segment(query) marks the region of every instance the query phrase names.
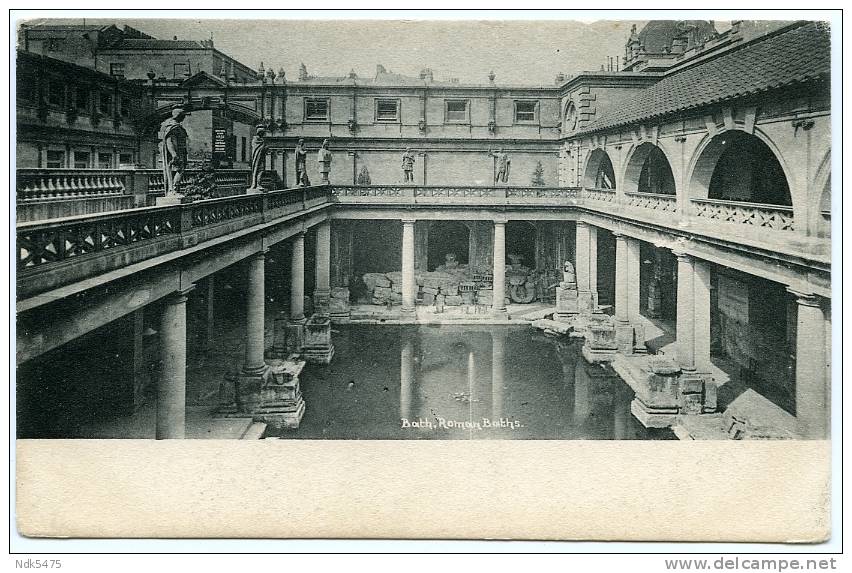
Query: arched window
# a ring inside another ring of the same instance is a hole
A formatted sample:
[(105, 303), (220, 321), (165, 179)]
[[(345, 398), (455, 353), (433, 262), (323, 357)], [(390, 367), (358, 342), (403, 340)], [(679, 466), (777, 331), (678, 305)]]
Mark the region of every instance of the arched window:
[(659, 147), (653, 146), (644, 162), (639, 178), (638, 187), (638, 193), (647, 193), (675, 195), (675, 187), (674, 178), (669, 164), (665, 156)]
[(600, 149), (595, 149), (590, 154), (584, 179), (584, 183), (587, 188), (606, 189), (616, 189), (615, 175), (612, 163), (607, 153)]
[(569, 101), (566, 106), (565, 109), (563, 124), (563, 131), (566, 133), (570, 133), (574, 131), (577, 126), (577, 115), (576, 108), (573, 102)]
[(646, 193), (670, 195), (676, 195), (675, 180), (669, 163), (663, 151), (657, 146), (649, 142), (644, 142), (634, 149), (629, 159), (624, 179), (624, 190), (629, 193)]
[(728, 131), (715, 136), (701, 154), (694, 168), (692, 180), (692, 192), (694, 197), (768, 204), (788, 206), (792, 205), (789, 186), (781, 164), (768, 145), (756, 136), (740, 131)]

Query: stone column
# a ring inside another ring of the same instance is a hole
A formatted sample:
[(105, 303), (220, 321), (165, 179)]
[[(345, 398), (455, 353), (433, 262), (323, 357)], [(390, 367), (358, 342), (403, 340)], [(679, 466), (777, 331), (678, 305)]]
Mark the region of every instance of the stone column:
[(160, 340), (161, 368), (157, 390), (156, 439), (181, 439), (185, 438), (186, 368), (187, 329), (186, 324), (186, 303), (190, 289), (172, 294), (166, 299), (160, 322)]
[(412, 414), (412, 402), (414, 379), (414, 355), (413, 342), (410, 340), (405, 340), (402, 345), (400, 356), (400, 417), (411, 420)]
[(402, 250), (402, 266), (401, 270), (402, 280), (402, 313), (415, 313), (416, 286), (414, 262), (415, 256), (415, 248), (414, 233), (415, 219), (403, 219)]
[(316, 239), (315, 288), (313, 297), (315, 312), (322, 312), (318, 309), (328, 308), (328, 301), (330, 294), (331, 228), (330, 221), (326, 220), (318, 225)]
[(205, 327), (206, 329), (204, 341), (204, 347), (206, 351), (210, 350), (212, 345), (212, 341), (215, 336), (215, 275), (209, 275), (206, 280), (206, 320)]
[(264, 358), (265, 293), (264, 279), (265, 275), (265, 252), (252, 254), (246, 262), (247, 281), (245, 335), (245, 353), (243, 367), (243, 374), (255, 374), (263, 371), (267, 367)]
[(640, 313), (640, 284), (641, 256), (640, 241), (634, 238), (627, 238), (627, 300), (628, 320), (635, 325), (641, 324)]
[(598, 271), (597, 248), (597, 228), (589, 224), (589, 286), (595, 306), (597, 309), (598, 294), (597, 275)]
[(506, 313), (505, 298), (505, 234), (506, 220), (494, 220), (493, 275), (492, 310), (496, 313)]
[(677, 310), (676, 331), (677, 353), (678, 361), (682, 369), (688, 371), (695, 370), (695, 339), (694, 270), (692, 257), (684, 253), (675, 252), (677, 259), (678, 284), (677, 289)]
[(796, 365), (795, 379), (796, 397), (796, 416), (801, 437), (811, 439), (826, 439), (828, 435), (829, 410), (828, 389), (825, 315), (818, 297), (812, 294), (790, 290), (797, 298)]
[(295, 235), (292, 244), (291, 271), (291, 292), (290, 315), (290, 322), (294, 322), (301, 323), (305, 321), (304, 306), (304, 249), (305, 233), (301, 232)]
[(590, 273), (590, 232), (588, 224), (577, 220), (576, 225), (576, 244), (575, 249), (576, 269), (575, 267), (578, 293), (585, 293), (590, 292), (591, 288)]
[(503, 406), (505, 366), (505, 359), (506, 331), (497, 326), (491, 331), (492, 341), (492, 419), (498, 419), (503, 416)]
[(623, 234), (615, 233), (616, 239), (615, 306), (615, 317), (618, 322), (624, 323), (629, 322), (628, 313), (628, 239)]
[(711, 316), (710, 287), (711, 283), (710, 272), (710, 267), (707, 262), (697, 259), (693, 259), (693, 301), (694, 335), (693, 343), (695, 366), (700, 372), (709, 372), (711, 365), (710, 355), (711, 339), (710, 328)]

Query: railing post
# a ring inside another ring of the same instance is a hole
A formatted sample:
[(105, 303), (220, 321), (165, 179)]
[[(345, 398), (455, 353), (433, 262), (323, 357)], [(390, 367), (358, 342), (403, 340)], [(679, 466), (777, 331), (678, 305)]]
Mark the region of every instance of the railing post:
[(135, 169), (125, 171), (125, 189), (128, 194), (132, 194), (134, 198), (134, 207), (143, 207), (147, 205), (147, 198), (149, 186), (149, 174)]
[(179, 214), (178, 219), (178, 223), (179, 227), (178, 231), (181, 238), (181, 244), (183, 248), (194, 246), (196, 242), (196, 238), (192, 232), (193, 223), (192, 216), (192, 204), (190, 203), (178, 205)]
[(415, 198), (415, 189), (412, 185), (411, 187), (404, 187), (403, 190), (403, 197), (408, 198), (414, 200)]
[(495, 200), (501, 200), (502, 205), (507, 203), (507, 191), (505, 187), (495, 187)]

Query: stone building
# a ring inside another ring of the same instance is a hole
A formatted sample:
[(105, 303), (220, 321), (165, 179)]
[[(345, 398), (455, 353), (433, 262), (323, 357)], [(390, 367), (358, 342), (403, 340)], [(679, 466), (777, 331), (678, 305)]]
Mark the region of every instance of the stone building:
[(156, 149), (155, 132), (145, 130), (142, 121), (150, 112), (151, 99), (144, 86), (81, 66), (50, 57), (18, 50), (16, 62), (16, 116), (17, 122), (16, 167), (23, 168), (110, 169), (138, 164), (150, 166)]

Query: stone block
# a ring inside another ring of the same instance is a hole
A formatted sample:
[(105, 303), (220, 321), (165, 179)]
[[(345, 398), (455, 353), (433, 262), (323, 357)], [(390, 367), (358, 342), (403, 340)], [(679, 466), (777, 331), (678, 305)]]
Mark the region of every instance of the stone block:
[(350, 296), (349, 287), (332, 287), (330, 293), (331, 299), (340, 299), (344, 300), (348, 302)]
[(441, 287), (441, 293), (450, 296), (454, 296), (458, 295), (458, 283), (448, 284)]
[(564, 317), (568, 315), (576, 314), (579, 312), (578, 301), (578, 294), (576, 289), (560, 287), (556, 289), (556, 309), (557, 315)]
[(422, 298), (422, 304), (427, 305), (433, 305), (435, 300), (435, 294), (426, 292), (424, 292)]
[(458, 295), (448, 295), (445, 299), (445, 304), (448, 306), (460, 306), (462, 303), (462, 297)]
[(460, 293), (461, 295), (463, 304), (468, 305), (473, 305), (475, 301), (475, 293), (471, 291), (465, 291)]
[(313, 363), (326, 364), (330, 363), (334, 353), (334, 348), (331, 338), (331, 321), (329, 317), (320, 315), (314, 315), (305, 325), (305, 329), (304, 342), (301, 354), (306, 361)]
[(489, 306), (493, 304), (493, 296), (490, 294), (479, 294), (477, 297), (477, 304), (481, 305), (485, 305)]
[(429, 294), (433, 296), (438, 294), (438, 293), (440, 289), (438, 288), (430, 287), (426, 287), (424, 286), (421, 290), (424, 295)]
[(286, 350), (287, 354), (298, 354), (301, 350), (304, 343), (304, 324), (292, 323), (288, 322), (286, 326)]
[(577, 293), (577, 306), (579, 314), (592, 314), (596, 309), (596, 303), (594, 293), (588, 291)]
[(618, 351), (627, 355), (632, 355), (634, 352), (634, 333), (633, 326), (629, 323), (616, 323), (615, 327), (616, 335), (616, 343)]
[(367, 273), (361, 277), (366, 286), (368, 291), (372, 291), (377, 287), (389, 288), (391, 285), (391, 281), (382, 273)]
[(383, 300), (387, 300), (390, 298), (393, 291), (390, 287), (377, 287), (373, 291), (373, 299), (382, 301)]
[(348, 298), (344, 299), (336, 298), (331, 298), (329, 302), (329, 313), (333, 314), (338, 313), (344, 313), (349, 312), (350, 308)]

